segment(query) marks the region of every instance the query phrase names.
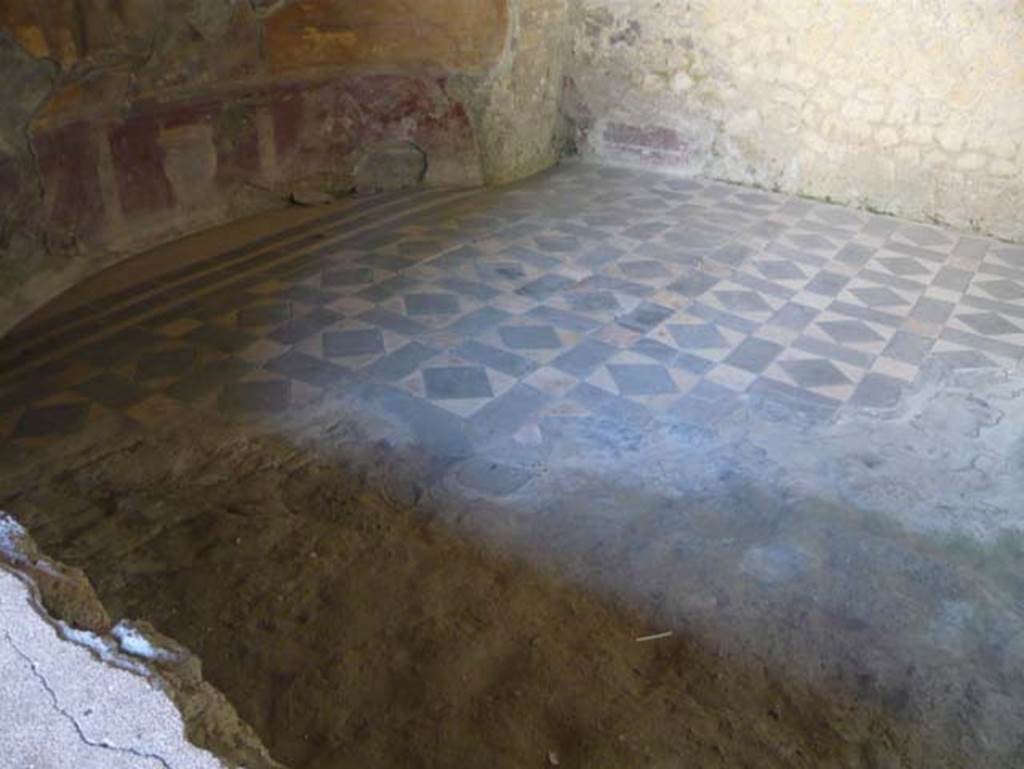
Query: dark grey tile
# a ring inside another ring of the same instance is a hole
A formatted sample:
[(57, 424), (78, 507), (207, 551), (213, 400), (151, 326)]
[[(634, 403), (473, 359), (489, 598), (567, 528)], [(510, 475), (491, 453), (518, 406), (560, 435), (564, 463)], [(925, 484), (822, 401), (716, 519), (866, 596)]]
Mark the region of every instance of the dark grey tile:
[(918, 260), (910, 257), (881, 257), (876, 260), (891, 272), (896, 275), (904, 278), (914, 276), (927, 276), (930, 274), (928, 269), (923, 266)]
[(476, 366), (450, 366), (446, 367), (424, 368), (423, 373), (427, 397), (435, 400), (444, 399), (491, 398), (494, 394), (484, 367)]
[(266, 381), (236, 382), (226, 385), (218, 401), (219, 408), (224, 412), (232, 414), (278, 413), (287, 409), (290, 403), (291, 391), (291, 383), (286, 380), (270, 380)]
[(29, 408), (19, 418), (12, 434), (14, 438), (40, 438), (71, 435), (83, 428), (89, 416), (90, 403), (67, 403)]
[(355, 261), (359, 264), (376, 269), (394, 272), (398, 272), (409, 267), (416, 262), (413, 260), (404, 258), (397, 255), (377, 253), (373, 253), (360, 257)]
[(865, 323), (859, 320), (844, 320), (840, 321), (820, 321), (816, 324), (831, 337), (841, 344), (855, 344), (882, 341), (882, 337)]
[(666, 277), (670, 274), (665, 265), (658, 261), (654, 260), (639, 260), (633, 261), (621, 262), (619, 266), (622, 271), (628, 278), (636, 280), (656, 279)]
[(580, 248), (580, 242), (576, 237), (572, 236), (543, 235), (534, 237), (534, 242), (540, 250), (544, 252), (561, 253), (573, 252)]
[(982, 313), (961, 313), (956, 315), (956, 319), (965, 324), (977, 333), (990, 336), (998, 336), (1024, 333), (1024, 329), (1008, 320), (1004, 317), (992, 312)]
[(617, 348), (597, 340), (589, 339), (584, 339), (573, 348), (564, 353), (554, 360), (551, 365), (565, 372), (581, 378), (588, 375), (606, 360), (617, 352)]
[(267, 370), (310, 385), (326, 389), (337, 389), (343, 386), (350, 385), (354, 380), (352, 372), (340, 366), (299, 351), (292, 350), (268, 362), (265, 367)]
[(754, 249), (744, 244), (731, 243), (715, 249), (710, 253), (710, 258), (718, 262), (734, 267), (738, 267), (751, 258), (755, 253)]
[(711, 349), (728, 347), (729, 343), (721, 333), (716, 325), (712, 323), (681, 325), (671, 324), (667, 327), (671, 335), (681, 349)]
[(748, 313), (772, 313), (772, 308), (759, 294), (752, 291), (728, 290), (720, 290), (713, 293), (726, 309), (733, 312)]
[(557, 274), (546, 274), (520, 287), (516, 292), (517, 294), (539, 300), (543, 300), (553, 295), (566, 290), (575, 285), (575, 281)]
[(691, 314), (716, 324), (721, 327), (749, 334), (758, 328), (759, 323), (709, 306), (700, 302), (696, 302), (686, 309)]
[(155, 379), (186, 375), (195, 363), (197, 358), (197, 353), (195, 349), (190, 347), (180, 347), (143, 354), (138, 360), (136, 366), (136, 379), (143, 380)]
[(755, 338), (747, 338), (735, 349), (729, 355), (725, 360), (726, 363), (753, 373), (762, 373), (782, 350), (782, 346), (771, 341)]
[(416, 439), (435, 459), (443, 461), (468, 457), (474, 452), (467, 432), (465, 420), (425, 400), (413, 396), (397, 388), (384, 385), (368, 385), (362, 393), (363, 400), (376, 405), (403, 424), (412, 432)]
[(853, 289), (850, 292), (863, 302), (867, 306), (871, 308), (884, 307), (896, 307), (907, 306), (911, 303), (888, 287), (865, 287)]
[(911, 312), (912, 317), (922, 321), (938, 324), (943, 323), (947, 321), (955, 306), (952, 302), (948, 302), (934, 299), (927, 297), (921, 297)]
[(527, 326), (504, 326), (499, 329), (499, 334), (504, 344), (513, 349), (533, 350), (558, 349), (562, 347), (562, 343), (553, 327), (549, 325), (531, 325)]
[(696, 297), (705, 293), (719, 283), (720, 279), (699, 270), (690, 270), (668, 285), (667, 289), (688, 297)]
[(797, 331), (804, 330), (818, 314), (818, 309), (794, 302), (789, 302), (780, 308), (770, 320), (770, 324)]
[(656, 340), (648, 338), (642, 338), (635, 343), (630, 349), (635, 352), (657, 361), (663, 365), (670, 366), (674, 364), (678, 355), (678, 351), (670, 346)]
[(371, 325), (405, 336), (415, 336), (427, 331), (423, 325), (402, 315), (380, 308), (374, 308), (359, 315), (359, 319)]
[(806, 285), (805, 289), (813, 293), (826, 296), (836, 296), (846, 285), (849, 281), (849, 277), (841, 274), (823, 271), (815, 275), (810, 282)]
[(234, 358), (225, 358), (211, 363), (167, 387), (164, 392), (171, 397), (186, 402), (192, 402), (224, 384), (239, 379), (254, 368), (253, 364)]
[(350, 286), (371, 284), (374, 279), (374, 272), (371, 268), (349, 268), (328, 270), (323, 273), (321, 280), (322, 284), (327, 287), (346, 287)]
[(488, 301), (499, 295), (501, 292), (485, 284), (458, 278), (449, 278), (442, 281), (441, 284), (450, 291), (482, 301)]
[(344, 357), (370, 355), (382, 353), (385, 351), (383, 335), (379, 329), (357, 329), (334, 332), (325, 332), (322, 338), (324, 354), (328, 357)]
[(476, 341), (468, 341), (456, 349), (456, 354), (469, 361), (480, 364), (513, 377), (520, 378), (532, 373), (538, 367), (536, 363), (519, 355)]
[(870, 247), (859, 243), (848, 243), (842, 247), (835, 257), (836, 260), (851, 267), (861, 267), (865, 265), (875, 253), (876, 249)]
[(622, 395), (631, 396), (663, 395), (678, 392), (678, 388), (666, 369), (662, 366), (654, 364), (609, 364), (607, 368)]
[(559, 267), (562, 263), (560, 259), (544, 254), (522, 246), (515, 245), (507, 248), (500, 252), (502, 256), (508, 259), (514, 260), (514, 263), (522, 263), (541, 270), (551, 270)]
[(932, 353), (931, 357), (945, 367), (953, 369), (969, 369), (999, 367), (997, 363), (982, 353), (975, 350), (959, 350), (957, 351), (947, 351)]
[(507, 320), (512, 315), (502, 310), (491, 307), (483, 307), (468, 313), (447, 326), (445, 330), (450, 333), (463, 336), (475, 336), (492, 327)]
[(947, 327), (940, 332), (940, 339), (960, 344), (995, 355), (1009, 358), (1016, 361), (1024, 360), (1024, 347), (986, 336), (970, 333)]
[(417, 342), (412, 342), (399, 349), (380, 358), (364, 370), (366, 374), (377, 379), (389, 382), (395, 382), (411, 374), (432, 358), (439, 354), (439, 351)]
[(565, 299), (572, 309), (578, 312), (612, 312), (621, 308), (620, 304), (614, 293), (607, 291), (591, 291), (577, 292), (566, 293)]
[(588, 332), (600, 326), (600, 322), (589, 317), (563, 310), (546, 306), (539, 306), (529, 311), (525, 316), (531, 320), (548, 323), (558, 328), (576, 332)]
[(405, 296), (404, 302), (407, 313), (413, 316), (451, 315), (460, 313), (461, 307), (455, 294), (435, 293), (418, 293)]
[(938, 271), (932, 282), (932, 285), (941, 288), (954, 291), (965, 291), (970, 283), (973, 274), (969, 271), (953, 267), (945, 266)]
[(96, 402), (113, 409), (120, 409), (129, 407), (136, 404), (146, 398), (149, 393), (147, 389), (117, 375), (109, 373), (104, 373), (77, 386), (76, 390)]
[(1015, 302), (1024, 299), (1024, 285), (1011, 280), (1005, 279), (989, 281), (983, 281), (976, 279), (974, 283), (975, 287), (999, 300), (1010, 302)]
[(783, 361), (780, 365), (796, 382), (801, 388), (813, 388), (849, 384), (851, 380), (829, 360), (819, 358), (813, 359)]
[(606, 275), (596, 275), (587, 278), (576, 285), (574, 292), (591, 291), (609, 291), (634, 297), (643, 298), (655, 293), (656, 289), (651, 286)]
[(883, 312), (879, 310), (836, 300), (829, 305), (828, 310), (834, 313), (894, 328), (900, 327), (906, 320), (905, 315)]
[(271, 333), (269, 338), (282, 344), (295, 344), (302, 341), (341, 320), (343, 316), (338, 313), (323, 308), (319, 308), (306, 314), (294, 318)]
[(593, 413), (621, 422), (638, 426), (646, 425), (651, 419), (651, 414), (645, 407), (626, 398), (621, 396), (614, 395), (585, 382), (578, 385), (569, 393), (568, 397)]
[(855, 390), (850, 400), (853, 405), (872, 408), (892, 408), (898, 404), (902, 391), (903, 384), (898, 380), (878, 373), (868, 372)]
[(674, 311), (670, 308), (648, 302), (643, 302), (627, 314), (619, 316), (616, 320), (618, 324), (628, 329), (644, 333), (648, 333), (674, 314)]
[(358, 292), (357, 296), (371, 302), (381, 302), (396, 296), (410, 291), (419, 285), (419, 280), (401, 275), (380, 282)]
[(468, 460), (454, 470), (454, 474), (459, 483), (466, 487), (483, 494), (494, 497), (504, 497), (514, 493), (523, 487), (534, 477), (535, 473), (525, 468), (506, 464), (485, 457), (475, 457)]
[(822, 340), (802, 336), (794, 342), (792, 346), (798, 349), (836, 360), (865, 369), (869, 368), (875, 356), (867, 353)]
[(291, 304), (285, 302), (275, 302), (277, 303), (263, 304), (244, 308), (239, 310), (237, 316), (237, 324), (241, 327), (246, 328), (266, 326), (275, 326), (286, 322), (292, 318)]
[(758, 260), (754, 265), (759, 272), (767, 278), (773, 280), (796, 280), (806, 278), (806, 275), (799, 265), (791, 261), (770, 259), (771, 260)]
[(925, 359), (934, 344), (934, 340), (929, 338), (920, 336), (904, 331), (897, 331), (884, 350), (883, 355), (915, 366), (920, 365)]
[(518, 383), (505, 393), (489, 402), (469, 419), (473, 435), (480, 441), (485, 441), (500, 437), (504, 438), (513, 434), (528, 422), (549, 400), (548, 396), (528, 385)]
[(338, 299), (338, 294), (328, 291), (300, 285), (296, 285), (288, 288), (278, 293), (278, 297), (309, 305), (323, 305), (334, 301)]

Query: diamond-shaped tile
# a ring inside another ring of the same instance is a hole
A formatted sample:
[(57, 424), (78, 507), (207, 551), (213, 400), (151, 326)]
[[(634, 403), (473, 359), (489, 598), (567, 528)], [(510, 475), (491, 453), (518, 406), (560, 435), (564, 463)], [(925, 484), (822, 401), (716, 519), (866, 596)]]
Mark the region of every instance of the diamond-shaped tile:
[(554, 349), (559, 349), (563, 345), (553, 327), (549, 325), (529, 325), (525, 326), (504, 326), (499, 329), (499, 334), (505, 345), (513, 349), (535, 350)]
[(385, 352), (383, 333), (378, 329), (357, 329), (335, 332), (325, 332), (322, 339), (324, 354), (329, 357), (345, 357), (377, 354)]
[(573, 310), (580, 312), (605, 312), (618, 310), (622, 307), (613, 292), (607, 291), (585, 291), (583, 292), (570, 292), (566, 294), (565, 300)]
[(446, 367), (427, 368), (422, 371), (427, 397), (438, 400), (449, 399), (491, 398), (494, 394), (484, 367), (452, 366)]
[(980, 289), (986, 293), (998, 299), (1005, 301), (1013, 301), (1024, 299), (1024, 286), (1008, 279), (1003, 279), (974, 284)]
[(995, 336), (1021, 333), (1022, 329), (1002, 316), (991, 312), (986, 313), (962, 314), (955, 317), (959, 320), (981, 334)]
[(758, 294), (752, 291), (734, 290), (714, 291), (715, 295), (725, 308), (736, 312), (767, 313), (772, 311), (771, 306)]
[(461, 308), (457, 296), (452, 294), (436, 293), (418, 293), (405, 296), (404, 302), (407, 313), (413, 316), (450, 315), (459, 313)]
[(817, 325), (836, 341), (842, 343), (850, 343), (854, 344), (881, 341), (882, 337), (863, 322), (856, 320), (842, 320), (840, 321), (820, 321)]
[(30, 408), (21, 415), (14, 429), (13, 437), (18, 438), (36, 438), (68, 435), (81, 429), (87, 420), (90, 408), (89, 403), (68, 403)]
[(660, 395), (674, 393), (678, 391), (676, 384), (665, 368), (655, 364), (608, 364), (607, 368), (622, 395), (633, 396)]
[(668, 289), (688, 297), (697, 297), (711, 289), (720, 282), (719, 278), (714, 277), (706, 273), (695, 270), (691, 270), (684, 274), (678, 279), (667, 286)]
[(148, 353), (140, 356), (136, 366), (136, 378), (140, 380), (155, 379), (184, 375), (191, 369), (197, 357), (196, 350), (188, 347), (184, 347)]
[(668, 326), (669, 332), (681, 349), (708, 349), (729, 347), (729, 343), (713, 322), (697, 324), (679, 325), (673, 324)]
[(113, 409), (124, 408), (135, 404), (144, 399), (148, 394), (147, 390), (134, 383), (115, 374), (103, 373), (79, 385), (76, 389), (98, 403)]
[(918, 275), (926, 275), (930, 273), (920, 262), (910, 257), (903, 256), (901, 257), (882, 257), (877, 260), (891, 272), (896, 275), (904, 277)]
[(794, 262), (783, 260), (762, 260), (754, 263), (759, 272), (767, 278), (774, 280), (786, 280), (801, 279), (806, 277), (805, 273)]
[(372, 283), (374, 278), (374, 273), (372, 269), (364, 267), (365, 268), (350, 268), (329, 270), (324, 272), (322, 276), (322, 282), (325, 287), (344, 287), (358, 285), (364, 285)]
[(801, 387), (814, 388), (848, 384), (852, 381), (828, 359), (818, 359), (796, 360), (784, 361), (779, 364)]
[(276, 413), (285, 410), (290, 405), (291, 392), (291, 383), (286, 380), (267, 380), (265, 381), (252, 381), (232, 383), (226, 386), (220, 395), (219, 404), (222, 411), (238, 414), (261, 413)]
[(655, 260), (639, 260), (619, 263), (620, 268), (627, 277), (640, 280), (666, 277), (670, 274), (666, 267), (660, 262)]
[(761, 373), (783, 349), (781, 345), (767, 340), (752, 337), (746, 339), (730, 353), (726, 360), (729, 365), (754, 373)]
[(240, 327), (253, 327), (277, 325), (288, 321), (291, 316), (291, 307), (289, 303), (281, 302), (259, 305), (244, 308), (238, 311), (237, 322)]
[(867, 287), (863, 288), (852, 289), (851, 293), (859, 299), (867, 306), (872, 308), (883, 307), (894, 307), (898, 306), (909, 305), (909, 301), (905, 299), (889, 288), (885, 287)]

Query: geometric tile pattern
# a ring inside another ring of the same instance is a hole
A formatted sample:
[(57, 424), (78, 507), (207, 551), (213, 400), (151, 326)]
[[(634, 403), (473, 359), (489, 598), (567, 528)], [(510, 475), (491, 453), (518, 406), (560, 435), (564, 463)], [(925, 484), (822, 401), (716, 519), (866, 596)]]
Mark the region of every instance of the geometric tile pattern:
[(0, 427), (7, 437), (28, 441), (64, 439), (103, 417), (145, 422), (157, 403), (217, 411), (240, 419), (279, 414), (317, 397), (368, 391), (421, 431), (451, 446), (532, 429), (549, 416), (588, 415), (634, 422), (657, 419), (704, 423), (724, 418), (742, 404), (785, 403), (827, 420), (843, 409), (891, 409), (928, 366), (1014, 368), (1024, 360), (1024, 248), (944, 229), (706, 180), (587, 165), (572, 165), (508, 189), (430, 192), (364, 199), (228, 252), (220, 253), (16, 331), (0, 343)]

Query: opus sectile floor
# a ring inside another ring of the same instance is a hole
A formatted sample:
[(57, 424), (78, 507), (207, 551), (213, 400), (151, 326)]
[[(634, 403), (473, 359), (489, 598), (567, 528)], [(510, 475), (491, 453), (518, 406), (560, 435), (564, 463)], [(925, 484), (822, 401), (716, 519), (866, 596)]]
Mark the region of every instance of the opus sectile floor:
[(802, 199), (710, 181), (572, 163), (509, 188), (478, 191), (424, 191), (366, 200), (47, 319), (6, 338), (0, 346), (0, 431), (15, 440), (44, 441), (75, 433), (110, 412), (142, 421), (160, 405), (211, 408), (243, 417), (289, 410), (327, 394), (371, 384), (409, 418), (460, 423), (485, 435), (531, 430), (547, 416), (600, 415), (635, 422), (658, 419), (708, 423), (744, 400), (773, 401), (826, 421), (843, 409), (893, 407), (930, 362), (953, 367), (1017, 367), (1024, 356), (1024, 247)]

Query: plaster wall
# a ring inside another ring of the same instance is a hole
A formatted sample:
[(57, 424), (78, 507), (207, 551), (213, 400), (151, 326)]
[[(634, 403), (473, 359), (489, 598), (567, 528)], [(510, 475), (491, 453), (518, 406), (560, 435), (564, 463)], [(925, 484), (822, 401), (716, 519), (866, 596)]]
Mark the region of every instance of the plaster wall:
[(848, 203), (918, 219), (930, 219), (1011, 239), (1024, 239), (1024, 4), (1017, 0), (788, 0), (776, 4), (752, 0), (690, 0), (681, 3), (646, 0), (575, 0), (572, 23), (572, 56), (566, 72), (565, 110), (578, 126), (577, 140), (585, 153), (613, 161), (651, 164)]

